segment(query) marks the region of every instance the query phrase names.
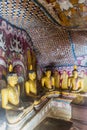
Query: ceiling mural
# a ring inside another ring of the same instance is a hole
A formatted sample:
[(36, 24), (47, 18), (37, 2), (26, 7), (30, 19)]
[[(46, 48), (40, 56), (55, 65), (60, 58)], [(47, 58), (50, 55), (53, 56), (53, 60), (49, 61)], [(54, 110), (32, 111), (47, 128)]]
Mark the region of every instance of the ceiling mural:
[(35, 4), (32, 0), (4, 0), (6, 1), (0, 0), (0, 17), (5, 19), (5, 20), (10, 22), (13, 25), (15, 25), (20, 28), (25, 29), (29, 34), (29, 28), (38, 26), (42, 26), (44, 24), (49, 24), (50, 26), (51, 22), (49, 19), (48, 19), (40, 8), (40, 7)]
[(51, 20), (55, 20), (53, 21), (55, 22), (59, 25), (63, 27), (65, 27), (69, 29), (71, 28), (76, 29), (83, 29), (84, 27), (84, 30), (87, 26), (87, 0), (34, 0), (34, 2), (36, 2), (39, 6), (43, 7), (42, 8), (47, 14), (51, 19)]
[[(87, 32), (83, 30), (85, 29), (87, 23), (86, 20), (87, 9), (86, 6), (86, 1), (84, 0), (13, 0), (8, 0), (4, 1), (0, 0), (0, 28), (5, 30), (6, 34), (8, 35), (13, 32), (17, 35), (22, 37), (22, 36), (26, 38), (26, 34), (28, 35), (27, 39), (31, 37), (32, 41), (32, 43), (31, 43), (33, 47), (38, 60), (38, 64), (42, 66), (46, 66), (52, 64), (50, 65), (65, 66), (72, 65), (76, 63), (79, 65), (83, 66), (87, 66), (86, 60), (87, 58)], [(14, 38), (10, 47), (10, 51), (14, 49), (13, 45), (15, 41), (16, 40), (16, 47), (19, 52), (23, 51), (22, 49), (18, 50), (18, 41), (15, 39)], [(3, 42), (3, 47), (5, 50), (4, 44)], [(79, 31), (77, 30), (82, 29)]]
[(15, 25), (28, 31), (29, 31), (28, 27), (29, 28), (37, 26), (47, 25), (47, 24), (51, 25), (52, 23), (52, 22), (56, 24), (56, 26), (61, 27), (67, 28), (70, 29), (85, 29), (87, 26), (87, 4), (86, 0), (25, 0), (27, 1), (23, 0), (9, 0), (3, 1), (1, 0), (0, 3), (0, 17), (4, 18), (5, 19)]

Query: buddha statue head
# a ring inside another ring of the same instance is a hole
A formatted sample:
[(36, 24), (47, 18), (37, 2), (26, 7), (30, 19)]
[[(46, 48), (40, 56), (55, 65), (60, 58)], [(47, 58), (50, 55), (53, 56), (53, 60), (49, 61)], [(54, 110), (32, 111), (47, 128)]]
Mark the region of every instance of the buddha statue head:
[(59, 74), (58, 70), (54, 70), (54, 76), (58, 76)]
[(78, 77), (78, 71), (77, 70), (73, 70), (73, 77), (76, 78)]
[(29, 70), (28, 75), (30, 80), (35, 80), (36, 79), (36, 75), (35, 71), (31, 70)]
[(15, 86), (18, 82), (18, 77), (16, 73), (12, 72), (11, 72), (7, 75), (7, 79), (8, 83), (11, 87), (15, 87)]
[(49, 70), (47, 69), (45, 73), (45, 74), (48, 78), (51, 77), (51, 70)]
[(75, 66), (72, 68), (74, 68), (72, 72), (74, 78), (77, 78), (78, 76), (78, 74), (77, 65), (73, 65)]
[(77, 70), (77, 65), (74, 65), (73, 69), (74, 67), (74, 70)]
[(36, 73), (33, 69), (32, 65), (30, 65), (30, 70), (28, 71), (28, 75), (29, 79), (33, 81), (34, 80), (36, 79)]
[(63, 70), (63, 75), (66, 75), (67, 74), (66, 70)]

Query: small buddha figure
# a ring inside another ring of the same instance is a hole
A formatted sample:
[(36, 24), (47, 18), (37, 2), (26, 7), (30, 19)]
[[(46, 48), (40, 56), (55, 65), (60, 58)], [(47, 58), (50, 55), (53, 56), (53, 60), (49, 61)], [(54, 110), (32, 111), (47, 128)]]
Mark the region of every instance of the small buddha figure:
[(37, 95), (37, 89), (36, 76), (36, 72), (32, 70), (32, 66), (31, 65), (28, 75), (29, 79), (30, 80), (26, 81), (25, 86), (26, 95), (29, 96)]
[(58, 71), (56, 69), (54, 72), (53, 78), (54, 76), (54, 84), (55, 88), (58, 88), (59, 90), (60, 86), (60, 75)]
[(2, 102), (2, 108), (10, 110), (23, 110), (23, 107), (20, 106), (20, 88), (18, 84), (17, 85), (18, 81), (18, 77), (16, 73), (10, 72), (7, 77), (7, 88), (5, 88), (1, 90)]
[(46, 91), (50, 91), (54, 90), (54, 77), (51, 76), (51, 70), (46, 70), (45, 75), (42, 79), (41, 82), (42, 86), (45, 90)]
[(69, 77), (68, 80), (68, 84), (69, 90), (73, 92), (73, 91), (76, 92), (81, 92), (83, 89), (83, 79), (82, 78), (78, 76), (78, 72), (77, 69), (74, 69), (72, 72), (73, 76)]
[(68, 85), (67, 87), (68, 79), (68, 75), (65, 69), (62, 74), (60, 80), (61, 78), (61, 89), (64, 90), (68, 90)]

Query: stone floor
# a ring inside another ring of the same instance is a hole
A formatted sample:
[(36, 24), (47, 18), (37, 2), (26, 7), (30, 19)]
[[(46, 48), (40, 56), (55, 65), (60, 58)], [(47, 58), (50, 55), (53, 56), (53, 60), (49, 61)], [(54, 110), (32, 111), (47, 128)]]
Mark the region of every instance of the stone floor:
[(69, 130), (71, 128), (72, 124), (71, 122), (63, 120), (51, 118), (49, 117), (48, 117), (40, 123), (34, 130)]

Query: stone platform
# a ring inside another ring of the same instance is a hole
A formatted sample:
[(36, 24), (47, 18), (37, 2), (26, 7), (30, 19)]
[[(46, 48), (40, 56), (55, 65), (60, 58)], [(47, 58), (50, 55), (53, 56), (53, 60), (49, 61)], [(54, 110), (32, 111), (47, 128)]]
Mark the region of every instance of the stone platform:
[(72, 122), (59, 119), (57, 119), (48, 117), (44, 119), (34, 130), (70, 130), (70, 129), (72, 126)]
[[(47, 118), (54, 118), (54, 120), (58, 119), (58, 120), (60, 119), (69, 121), (71, 117), (71, 105), (70, 107), (71, 100), (67, 99), (55, 98), (51, 98), (46, 102), (45, 103), (41, 108), (41, 109), (38, 110), (38, 108), (37, 110), (35, 106), (35, 108), (30, 115), (28, 112), (27, 116), (28, 117), (26, 117), (19, 122), (15, 124), (12, 124), (8, 123), (7, 126), (8, 129), (6, 130), (13, 130), (11, 129), (17, 130), (21, 130), (19, 129), (24, 130), (29, 130), (27, 129), (32, 130), (34, 130), (35, 126), (36, 127)], [(32, 115), (30, 119), (29, 116), (31, 115)]]
[(60, 125), (63, 120), (65, 121), (69, 121), (70, 123), (71, 119), (70, 121), (71, 117), (71, 104), (70, 106), (72, 99), (68, 99), (56, 97), (51, 98), (53, 97), (49, 98), (48, 97), (46, 101), (45, 99), (43, 104), (42, 101), (39, 107), (39, 105), (35, 105), (32, 110), (27, 113), (26, 116), (23, 117), (20, 113), (21, 117), (20, 115), (21, 119), (17, 122), (8, 123), (10, 122), (8, 118), (7, 127), (7, 129), (6, 130), (26, 130), (30, 129), (28, 130), (33, 130), (42, 122), (46, 119), (50, 118), (51, 120), (51, 118), (55, 120), (57, 119), (58, 121), (61, 120), (60, 123)]

